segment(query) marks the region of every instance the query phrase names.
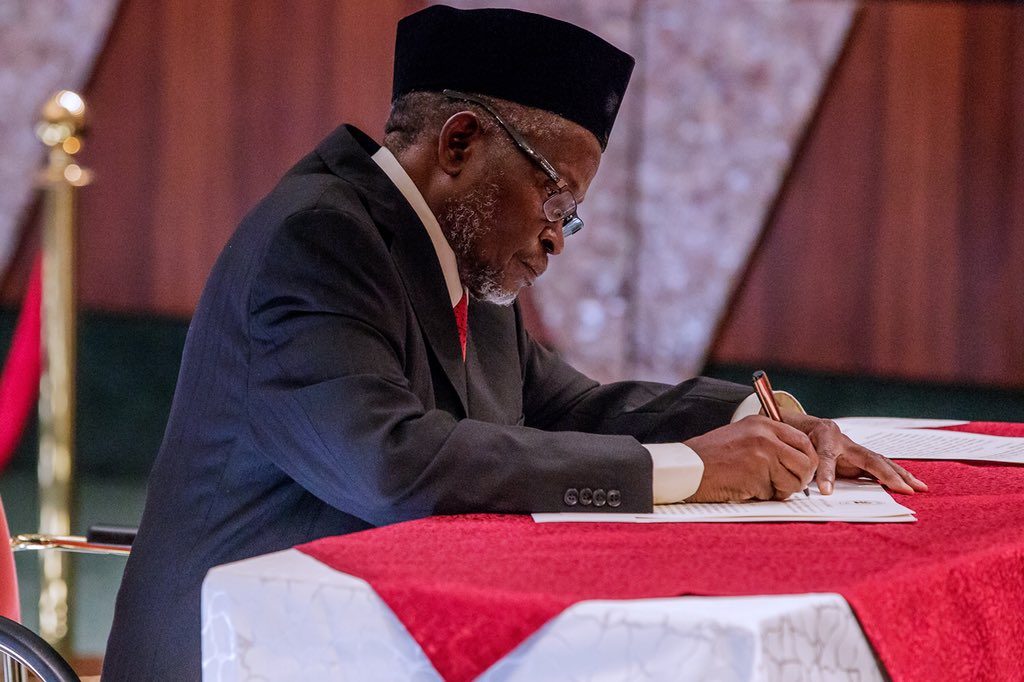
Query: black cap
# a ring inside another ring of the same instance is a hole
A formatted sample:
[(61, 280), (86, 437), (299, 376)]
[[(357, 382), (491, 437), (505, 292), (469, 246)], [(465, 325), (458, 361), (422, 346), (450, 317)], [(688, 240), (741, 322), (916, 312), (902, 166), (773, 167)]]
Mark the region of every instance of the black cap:
[(410, 92), (450, 89), (500, 98), (548, 111), (579, 124), (593, 133), (604, 150), (635, 62), (631, 56), (590, 32), (571, 24), (542, 15), (509, 9), (461, 10), (441, 5), (435, 5), (406, 17), (399, 22), (397, 31), (392, 101)]

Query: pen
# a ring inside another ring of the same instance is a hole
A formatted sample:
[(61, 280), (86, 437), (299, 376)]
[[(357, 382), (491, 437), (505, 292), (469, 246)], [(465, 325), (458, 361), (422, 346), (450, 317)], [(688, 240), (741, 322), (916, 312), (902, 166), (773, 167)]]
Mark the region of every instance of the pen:
[[(758, 370), (753, 373), (752, 379), (753, 387), (757, 396), (766, 415), (774, 421), (782, 422), (781, 413), (778, 405), (775, 399), (770, 382), (766, 373), (762, 370)], [(805, 487), (803, 491), (805, 495), (809, 497), (809, 490)]]

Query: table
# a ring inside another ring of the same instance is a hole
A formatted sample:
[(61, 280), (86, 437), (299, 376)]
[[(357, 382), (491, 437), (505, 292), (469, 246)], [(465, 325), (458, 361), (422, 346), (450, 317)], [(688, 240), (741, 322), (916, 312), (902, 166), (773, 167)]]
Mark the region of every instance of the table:
[(1020, 679), (1024, 642), (1024, 467), (907, 461), (906, 466), (932, 485), (929, 494), (899, 500), (919, 512), (917, 524), (662, 524), (638, 527), (615, 524), (533, 524), (526, 518), (481, 515), (427, 519), (315, 542), (298, 548), (213, 569), (203, 587), (204, 679), (367, 679), (501, 679), (701, 679), (706, 680), (881, 679), (868, 640), (895, 680)]
[[(871, 681), (883, 679), (869, 646), (847, 603), (837, 593), (812, 595), (583, 601), (568, 608), (481, 676), (480, 681), (533, 682), (567, 679), (565, 670), (571, 670), (576, 679), (713, 681), (829, 679)], [(294, 549), (222, 566), (211, 571), (203, 587), (203, 680), (218, 682), (312, 680), (358, 681), (377, 680), (441, 680), (439, 674), (394, 614), (365, 581), (334, 570)]]

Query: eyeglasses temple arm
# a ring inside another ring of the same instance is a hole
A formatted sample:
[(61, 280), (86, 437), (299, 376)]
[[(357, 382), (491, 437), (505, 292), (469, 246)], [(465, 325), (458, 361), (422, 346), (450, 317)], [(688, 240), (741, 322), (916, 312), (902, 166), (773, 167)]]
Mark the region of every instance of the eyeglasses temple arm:
[(530, 144), (511, 126), (506, 122), (500, 114), (484, 101), (471, 95), (445, 88), (441, 93), (453, 99), (466, 101), (481, 106), (497, 120), (518, 146), (536, 162), (538, 163), (549, 177), (560, 189), (566, 186), (565, 182), (550, 163), (542, 156), (534, 150)]

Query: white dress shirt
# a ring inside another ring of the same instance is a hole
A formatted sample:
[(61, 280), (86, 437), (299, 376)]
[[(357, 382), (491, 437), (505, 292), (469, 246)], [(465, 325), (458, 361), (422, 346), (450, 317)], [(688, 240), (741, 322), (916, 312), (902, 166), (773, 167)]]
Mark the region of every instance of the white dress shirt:
[[(387, 148), (382, 146), (371, 158), (394, 184), (413, 209), (423, 224), (432, 242), (443, 273), (453, 308), (459, 302), (466, 291), (459, 277), (456, 258), (440, 227), (439, 223), (411, 178), (396, 158)], [(704, 468), (703, 462), (693, 449), (681, 443), (643, 444), (652, 458), (654, 504), (661, 504), (679, 502), (695, 493), (702, 479)], [(761, 411), (756, 394), (751, 394), (739, 405), (732, 418), (733, 422)], [(786, 392), (775, 392), (782, 407), (794, 407), (803, 411), (798, 401)]]

